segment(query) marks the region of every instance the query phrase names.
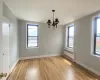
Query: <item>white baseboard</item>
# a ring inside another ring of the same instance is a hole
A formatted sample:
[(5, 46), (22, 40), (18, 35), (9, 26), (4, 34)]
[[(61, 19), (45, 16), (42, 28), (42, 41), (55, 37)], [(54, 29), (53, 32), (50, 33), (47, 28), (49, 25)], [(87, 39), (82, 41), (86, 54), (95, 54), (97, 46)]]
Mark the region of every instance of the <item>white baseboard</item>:
[(10, 70), (10, 74), (16, 66), (19, 60), (19, 58), (13, 65)]
[(100, 76), (100, 72), (86, 65), (81, 63), (82, 62), (76, 61), (75, 60), (76, 63), (82, 66), (92, 72), (99, 76)]
[(20, 60), (31, 59), (37, 58), (50, 57), (56, 56), (60, 56), (62, 54), (56, 54), (52, 55), (47, 55), (35, 56), (24, 57), (20, 57)]

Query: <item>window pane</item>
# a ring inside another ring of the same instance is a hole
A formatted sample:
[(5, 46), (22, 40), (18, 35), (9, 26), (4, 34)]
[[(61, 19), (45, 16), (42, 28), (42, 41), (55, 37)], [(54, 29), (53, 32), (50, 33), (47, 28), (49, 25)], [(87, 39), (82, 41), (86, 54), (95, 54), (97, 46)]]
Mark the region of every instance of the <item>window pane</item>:
[(37, 46), (37, 41), (38, 37), (36, 36), (38, 36), (37, 31), (38, 27), (36, 26), (38, 25), (28, 24), (28, 28), (27, 32), (28, 30), (27, 41), (28, 39), (27, 43), (27, 47), (37, 47), (38, 45)]
[(100, 37), (96, 37), (96, 54), (100, 54)]
[(29, 42), (28, 43), (28, 47), (37, 47), (37, 43)]
[(73, 46), (74, 38), (70, 37), (72, 38), (69, 38), (69, 47), (73, 48)]
[(37, 37), (28, 37), (28, 47), (37, 47)]
[(35, 37), (31, 36), (33, 37), (28, 37), (28, 40), (37, 40), (37, 37)]
[(100, 19), (97, 19), (97, 26), (96, 39), (96, 54), (100, 54)]
[(73, 48), (74, 40), (74, 26), (69, 26), (68, 29), (69, 30), (68, 33), (69, 31), (68, 36), (68, 40), (67, 47), (72, 48)]
[(37, 26), (28, 26), (28, 36), (37, 36)]
[(69, 28), (69, 37), (74, 37), (74, 26), (70, 27)]
[(28, 43), (37, 43), (37, 40), (28, 40)]
[(100, 36), (100, 19), (97, 19), (97, 36)]

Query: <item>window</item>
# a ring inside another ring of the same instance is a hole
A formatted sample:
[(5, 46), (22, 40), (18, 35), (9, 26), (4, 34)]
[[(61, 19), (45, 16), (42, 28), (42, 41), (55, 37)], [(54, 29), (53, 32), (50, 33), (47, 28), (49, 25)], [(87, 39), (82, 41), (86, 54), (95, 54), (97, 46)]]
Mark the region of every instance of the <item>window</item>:
[(100, 18), (98, 17), (99, 18), (95, 18), (95, 22), (94, 31), (94, 52), (96, 55), (100, 55)]
[(29, 48), (34, 47), (38, 47), (37, 40), (38, 42), (38, 25), (31, 24), (27, 24), (27, 47)]
[(73, 50), (74, 38), (74, 25), (70, 25), (67, 27), (67, 31), (66, 29), (67, 33), (66, 32), (67, 39), (66, 44), (67, 48), (72, 48)]

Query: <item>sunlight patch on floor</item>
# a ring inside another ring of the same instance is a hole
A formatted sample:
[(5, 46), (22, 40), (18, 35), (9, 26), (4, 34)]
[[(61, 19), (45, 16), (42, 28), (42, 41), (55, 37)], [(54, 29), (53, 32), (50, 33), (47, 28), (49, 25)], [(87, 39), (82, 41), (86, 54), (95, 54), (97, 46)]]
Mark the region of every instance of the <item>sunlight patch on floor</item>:
[(72, 63), (67, 60), (63, 59), (64, 61), (65, 62), (70, 65), (72, 65)]
[(25, 80), (39, 80), (39, 72), (38, 68), (31, 68), (27, 70)]

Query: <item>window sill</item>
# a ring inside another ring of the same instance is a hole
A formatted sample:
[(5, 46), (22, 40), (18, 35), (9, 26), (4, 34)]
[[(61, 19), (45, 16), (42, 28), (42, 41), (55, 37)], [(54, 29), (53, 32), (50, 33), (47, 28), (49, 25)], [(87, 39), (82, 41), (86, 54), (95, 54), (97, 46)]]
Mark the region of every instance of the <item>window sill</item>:
[(40, 47), (26, 47), (26, 49), (35, 49)]
[(68, 48), (65, 48), (63, 49), (72, 53), (74, 52), (72, 48), (70, 48), (66, 47)]
[(93, 52), (92, 56), (99, 57), (100, 57), (100, 55), (94, 54)]

